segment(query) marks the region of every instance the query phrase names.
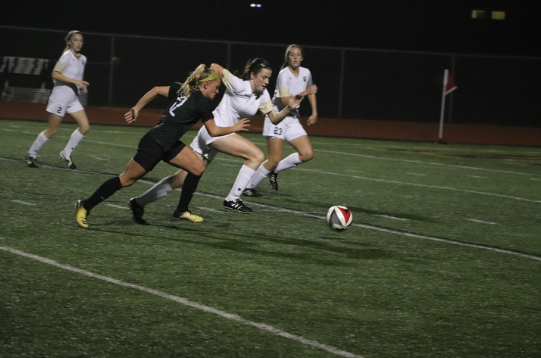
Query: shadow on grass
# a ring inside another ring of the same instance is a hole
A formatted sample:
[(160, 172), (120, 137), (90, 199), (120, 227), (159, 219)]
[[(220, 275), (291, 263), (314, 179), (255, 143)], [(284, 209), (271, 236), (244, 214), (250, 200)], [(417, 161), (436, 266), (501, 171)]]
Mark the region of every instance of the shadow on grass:
[[(265, 202), (258, 198), (255, 201), (251, 198), (247, 199), (256, 203), (280, 210), (304, 211), (302, 209), (290, 208), (292, 209), (283, 206), (284, 203), (289, 203), (294, 204), (298, 207), (300, 205), (306, 205), (315, 208), (320, 208), (322, 210), (310, 211), (309, 214), (325, 216), (330, 206), (328, 203), (314, 202), (316, 201), (297, 200), (288, 195), (288, 197), (280, 198), (280, 206)], [(354, 215), (359, 213), (377, 216), (390, 216), (399, 218), (431, 223), (437, 222), (437, 221), (425, 216), (414, 215), (397, 212), (393, 212), (376, 210), (372, 210), (356, 206), (347, 205)]]
[[(121, 221), (111, 221), (97, 227), (91, 227), (91, 231), (122, 235), (129, 238), (143, 238), (153, 240), (160, 240), (197, 245), (249, 254), (255, 256), (263, 255), (268, 257), (285, 258), (303, 261), (310, 264), (329, 266), (355, 266), (359, 264), (348, 260), (371, 260), (384, 258), (387, 256), (384, 250), (377, 248), (356, 248), (341, 246), (336, 238), (332, 238), (334, 243), (294, 238), (277, 238), (264, 233), (258, 233), (248, 234), (236, 232), (229, 232), (209, 233), (208, 228), (204, 229), (196, 226), (177, 226), (165, 224), (150, 224), (145, 226), (188, 233), (197, 235), (198, 240), (181, 236), (174, 238), (141, 232), (135, 233), (129, 230), (113, 229), (106, 228), (105, 226), (128, 226), (127, 220)], [(280, 247), (280, 245), (298, 247), (303, 250), (288, 252)], [(279, 244), (267, 249), (262, 247), (261, 242)], [(132, 221), (129, 225), (137, 225)]]

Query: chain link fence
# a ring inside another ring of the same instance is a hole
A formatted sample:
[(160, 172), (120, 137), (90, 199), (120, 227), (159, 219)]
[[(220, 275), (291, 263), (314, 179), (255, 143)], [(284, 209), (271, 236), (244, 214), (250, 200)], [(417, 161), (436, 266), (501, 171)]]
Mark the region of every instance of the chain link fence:
[[(304, 66), (309, 68), (318, 87), (318, 112), (321, 117), (398, 121), (438, 122), (440, 117), (443, 74), (445, 69), (449, 69), (459, 89), (446, 96), (445, 122), (461, 124), (488, 124), (541, 127), (541, 101), (537, 98), (541, 92), (541, 58), (493, 56), (310, 46), (304, 46)], [(88, 106), (130, 107), (145, 93), (155, 85), (168, 85), (176, 81), (183, 81), (199, 63), (218, 63), (231, 70), (241, 70), (248, 59), (259, 57), (267, 59), (274, 70), (274, 79), (282, 65), (286, 44), (271, 44), (215, 41), (92, 33), (84, 33), (83, 53), (88, 59), (84, 79), (90, 82)], [(64, 37), (68, 31), (45, 30), (0, 26), (0, 59), (5, 65), (0, 68), (0, 90), (7, 84), (12, 87), (41, 88), (44, 80), (47, 88), (53, 87), (49, 74), (64, 48)], [(36, 75), (16, 73), (6, 63), (7, 58), (45, 59), (49, 61), (45, 74)], [(310, 107), (304, 104), (300, 114), (309, 115)], [(163, 100), (150, 104), (155, 108), (166, 106)], [(269, 90), (272, 96), (275, 82), (271, 79)]]

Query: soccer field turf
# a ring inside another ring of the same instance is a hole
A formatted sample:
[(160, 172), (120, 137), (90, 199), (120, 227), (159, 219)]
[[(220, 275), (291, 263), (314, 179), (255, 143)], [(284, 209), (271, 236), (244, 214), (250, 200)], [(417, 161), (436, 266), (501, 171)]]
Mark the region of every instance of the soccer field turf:
[[(38, 169), (27, 168), (24, 155), (45, 123), (0, 120), (0, 357), (247, 357), (251, 358), (332, 357), (397, 358), (402, 357), (541, 357), (541, 148), (435, 144), (318, 137), (311, 137), (316, 155), (311, 162), (279, 174), (280, 191), (274, 192), (265, 180), (260, 187), (262, 198), (243, 198), (255, 212), (247, 216), (221, 209), (243, 161), (220, 153), (206, 170), (190, 208), (205, 219), (201, 224), (179, 221), (172, 216), (180, 194), (177, 190), (146, 208), (147, 226), (134, 223), (127, 202), (176, 169), (163, 163), (133, 186), (122, 190), (91, 211), (88, 230), (77, 227), (73, 203), (92, 194), (102, 182), (122, 172), (147, 128), (94, 125), (72, 156), (79, 169), (70, 171), (58, 158), (75, 125), (63, 124), (58, 134), (41, 149)], [(327, 229), (324, 219), (328, 207), (343, 204), (353, 211), (353, 225), (341, 234)], [(256, 134), (245, 134), (266, 153), (264, 137)], [(197, 132), (191, 130), (182, 140), (188, 144)], [(284, 157), (293, 151), (285, 144)]]

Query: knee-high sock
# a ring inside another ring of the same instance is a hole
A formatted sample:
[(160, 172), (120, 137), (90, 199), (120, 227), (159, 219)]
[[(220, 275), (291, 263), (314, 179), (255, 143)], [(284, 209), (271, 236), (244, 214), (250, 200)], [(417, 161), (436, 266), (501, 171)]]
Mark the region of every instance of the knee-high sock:
[(183, 185), (179, 203), (176, 210), (178, 212), (184, 212), (188, 210), (189, 205), (196, 190), (201, 176), (197, 176), (190, 173), (188, 173), (186, 177)]
[(114, 194), (118, 190), (122, 189), (122, 185), (119, 176), (106, 180), (88, 199), (83, 200), (83, 207), (88, 211), (92, 210), (92, 208), (108, 198)]
[(225, 199), (229, 201), (234, 201), (238, 200), (246, 187), (250, 181), (250, 180), (255, 173), (255, 170), (252, 169), (245, 165), (243, 165), (229, 194)]
[(302, 163), (302, 162), (299, 157), (299, 153), (297, 152), (292, 154), (280, 161), (275, 170), (276, 173), (280, 172), (285, 170), (296, 166)]
[(65, 156), (70, 157), (72, 152), (84, 137), (84, 135), (80, 132), (78, 128), (71, 133), (70, 139), (63, 151)]
[(169, 177), (165, 177), (153, 186), (147, 191), (143, 194), (137, 197), (136, 198), (138, 205), (145, 206), (167, 195), (171, 191), (174, 189), (171, 186), (168, 181)]
[(28, 155), (35, 158), (36, 157), (38, 152), (41, 148), (41, 147), (50, 139), (45, 136), (45, 131), (42, 131), (37, 137), (30, 148), (28, 152)]
[(255, 188), (269, 175), (270, 171), (265, 168), (263, 164), (261, 164), (255, 173), (252, 177), (249, 183), (246, 188), (249, 189), (253, 189)]

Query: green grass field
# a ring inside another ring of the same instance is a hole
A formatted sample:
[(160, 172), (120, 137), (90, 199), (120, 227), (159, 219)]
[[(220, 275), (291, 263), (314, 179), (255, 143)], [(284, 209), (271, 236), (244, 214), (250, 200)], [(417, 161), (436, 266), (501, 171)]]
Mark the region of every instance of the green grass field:
[[(315, 160), (279, 175), (280, 190), (274, 193), (266, 181), (261, 185), (262, 198), (244, 198), (255, 213), (248, 216), (222, 210), (222, 205), (243, 161), (220, 153), (204, 175), (190, 208), (206, 220), (198, 225), (172, 217), (180, 192), (176, 191), (147, 207), (147, 225), (138, 225), (132, 220), (127, 201), (176, 169), (163, 163), (134, 186), (120, 191), (93, 210), (86, 230), (76, 226), (73, 203), (90, 195), (105, 180), (122, 172), (147, 128), (95, 125), (73, 155), (79, 170), (68, 170), (58, 157), (75, 126), (65, 123), (57, 135), (40, 150), (39, 169), (28, 168), (23, 157), (38, 133), (45, 128), (45, 123), (2, 120), (0, 131), (0, 357), (246, 357), (250, 358), (339, 357), (389, 358), (410, 357), (456, 357), (541, 358), (541, 148), (451, 145), (314, 137)], [(324, 217), (329, 206), (346, 204), (353, 212), (353, 226), (344, 233), (335, 233), (326, 227)], [(266, 152), (262, 135), (245, 135)], [(191, 130), (183, 139), (188, 144), (197, 132)]]

